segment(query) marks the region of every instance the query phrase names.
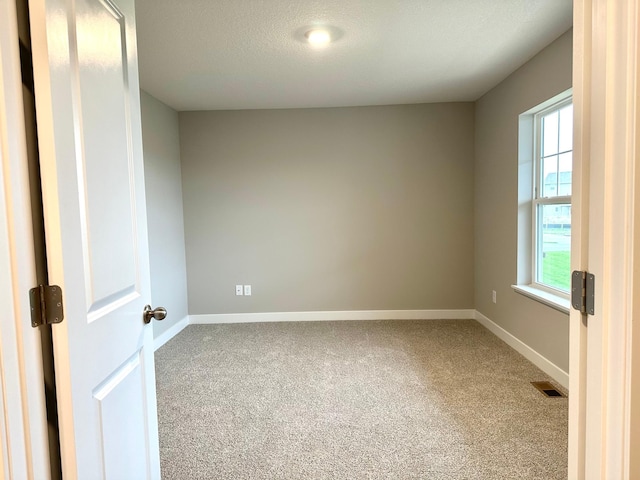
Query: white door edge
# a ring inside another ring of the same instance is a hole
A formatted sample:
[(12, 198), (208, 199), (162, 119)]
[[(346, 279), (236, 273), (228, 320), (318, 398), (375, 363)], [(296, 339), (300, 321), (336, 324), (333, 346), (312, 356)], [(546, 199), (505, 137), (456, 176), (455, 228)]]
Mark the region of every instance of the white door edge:
[[(573, 180), (572, 191), (572, 223), (571, 270), (586, 270), (588, 262), (589, 188), (590, 116), (591, 93), (589, 87), (591, 53), (585, 41), (591, 34), (591, 1), (575, 0), (574, 4), (573, 57), (574, 150)], [(585, 478), (585, 420), (586, 376), (586, 345), (587, 333), (582, 313), (570, 308), (569, 365), (569, 411), (568, 466), (568, 478), (579, 479)]]
[(22, 90), (16, 9), (15, 1), (0, 0), (0, 271), (0, 428), (2, 439), (2, 453), (0, 474), (3, 478), (50, 479), (48, 441), (40, 337), (39, 331), (31, 327), (28, 291), (36, 282), (27, 161), (22, 98)]

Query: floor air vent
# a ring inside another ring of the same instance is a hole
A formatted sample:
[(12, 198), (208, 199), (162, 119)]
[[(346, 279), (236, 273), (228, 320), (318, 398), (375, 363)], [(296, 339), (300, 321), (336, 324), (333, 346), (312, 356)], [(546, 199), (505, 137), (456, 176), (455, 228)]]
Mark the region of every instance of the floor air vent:
[(544, 381), (537, 382), (531, 382), (532, 385), (546, 396), (549, 397), (565, 397), (565, 395), (554, 387), (550, 382)]

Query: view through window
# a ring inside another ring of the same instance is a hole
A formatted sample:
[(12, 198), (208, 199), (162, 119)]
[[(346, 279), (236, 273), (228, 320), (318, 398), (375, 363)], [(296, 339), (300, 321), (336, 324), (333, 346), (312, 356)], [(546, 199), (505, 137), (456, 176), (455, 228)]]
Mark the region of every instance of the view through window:
[(572, 171), (573, 159), (573, 107), (570, 98), (537, 114), (535, 120), (537, 136), (536, 149), (536, 169), (533, 208), (534, 232), (533, 266), (535, 283), (542, 286), (568, 293), (570, 288), (571, 206)]

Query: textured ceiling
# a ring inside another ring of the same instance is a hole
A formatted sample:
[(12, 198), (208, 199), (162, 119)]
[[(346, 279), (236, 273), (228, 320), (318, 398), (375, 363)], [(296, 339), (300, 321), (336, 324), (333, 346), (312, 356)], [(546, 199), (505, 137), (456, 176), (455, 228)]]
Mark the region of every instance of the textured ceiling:
[[(178, 111), (189, 110), (285, 108), (372, 105), (476, 100), (572, 26), (572, 0), (177, 0), (136, 0), (138, 43), (141, 87)], [(328, 24), (340, 30), (341, 37), (324, 50), (315, 50), (301, 40), (309, 26)]]

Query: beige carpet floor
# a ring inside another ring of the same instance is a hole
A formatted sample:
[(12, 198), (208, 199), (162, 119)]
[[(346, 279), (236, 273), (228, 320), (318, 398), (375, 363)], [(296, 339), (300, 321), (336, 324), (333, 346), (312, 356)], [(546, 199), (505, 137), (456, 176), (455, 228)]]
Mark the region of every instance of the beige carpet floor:
[(473, 320), (431, 321), (313, 322), (190, 326), (156, 352), (156, 367), (162, 479), (563, 479), (567, 477), (567, 398), (546, 398), (529, 383), (550, 378)]

